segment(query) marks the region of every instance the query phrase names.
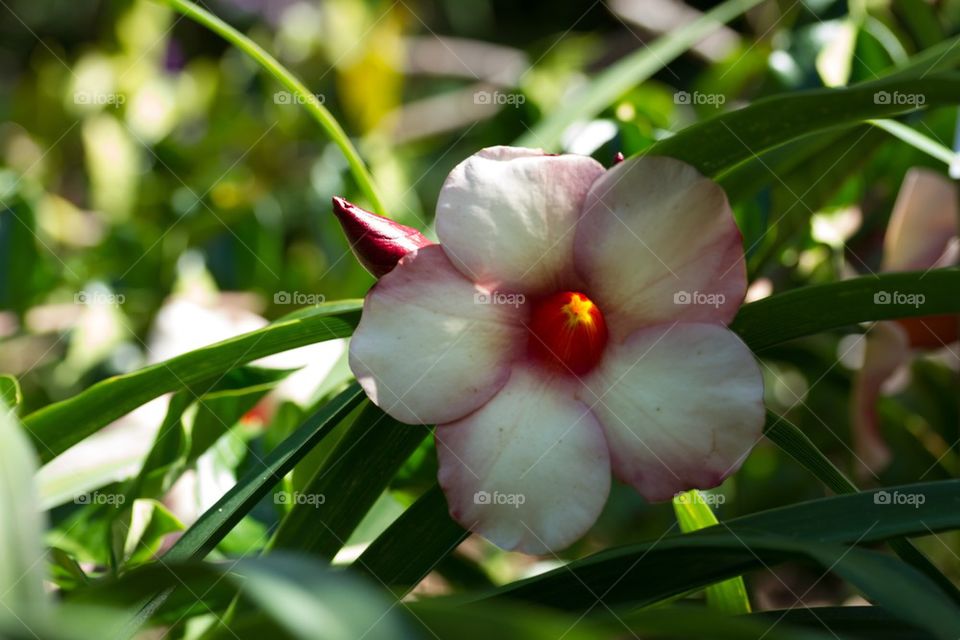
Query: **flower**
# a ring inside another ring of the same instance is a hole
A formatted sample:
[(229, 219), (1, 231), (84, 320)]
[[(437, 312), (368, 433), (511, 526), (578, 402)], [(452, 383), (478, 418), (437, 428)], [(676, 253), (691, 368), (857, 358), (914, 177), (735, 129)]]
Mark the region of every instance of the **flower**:
[[(896, 378), (895, 373), (911, 360), (911, 351), (938, 349), (957, 341), (960, 319), (955, 314), (906, 318), (876, 323), (866, 335), (863, 363), (855, 378), (851, 404), (854, 447), (859, 462), (858, 473), (863, 476), (881, 471), (889, 464), (892, 454), (880, 431), (876, 406), (882, 391)], [(888, 272), (925, 270), (957, 264), (960, 245), (958, 241), (958, 191), (954, 183), (938, 173), (928, 169), (914, 168), (908, 172), (897, 196), (884, 239), (881, 271)]]
[(761, 374), (745, 343), (726, 328), (744, 298), (746, 279), (741, 238), (722, 189), (686, 164), (669, 158), (630, 158), (607, 170), (591, 158), (508, 147), (484, 149), (455, 167), (440, 190), (435, 226), (441, 244), (414, 248), (369, 291), (350, 349), (350, 366), (371, 401), (405, 424), (435, 424), (440, 482), (453, 519), (503, 548), (539, 554), (569, 546), (592, 526), (607, 501), (611, 471), (651, 501), (665, 500), (686, 489), (714, 487), (738, 468), (760, 435), (764, 418)]

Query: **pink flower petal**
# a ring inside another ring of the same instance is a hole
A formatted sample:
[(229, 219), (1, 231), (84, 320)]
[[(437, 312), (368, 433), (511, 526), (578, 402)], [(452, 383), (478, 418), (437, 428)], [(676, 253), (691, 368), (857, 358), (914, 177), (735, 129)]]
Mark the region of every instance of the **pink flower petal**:
[(574, 251), (576, 268), (587, 283), (587, 293), (602, 308), (615, 339), (622, 339), (637, 327), (672, 321), (726, 323), (733, 318), (746, 292), (746, 276), (741, 237), (723, 190), (684, 162), (662, 157), (639, 157), (620, 162), (594, 183), (586, 199), (584, 213), (577, 228)]
[(760, 437), (764, 421), (763, 388), (760, 370), (749, 349), (731, 331), (714, 324), (680, 324), (655, 326), (633, 333), (623, 344), (611, 344), (598, 369), (589, 375), (579, 396), (594, 411), (603, 426), (610, 448), (614, 473), (651, 501), (667, 500), (681, 490), (715, 487), (736, 470)]
[(956, 255), (948, 256), (948, 249), (958, 234), (958, 194), (956, 185), (945, 177), (929, 169), (914, 168), (907, 173), (898, 195), (889, 223), (885, 238), (882, 270), (890, 271), (924, 270), (956, 262)]
[(908, 362), (910, 355), (907, 333), (895, 322), (877, 322), (864, 337), (865, 345), (863, 363), (854, 380), (852, 399), (853, 414), (852, 419), (854, 447), (860, 466), (857, 474), (864, 476), (882, 471), (889, 463), (892, 454), (880, 431), (877, 413), (877, 404), (884, 384), (900, 366)]
[(570, 282), (574, 231), (584, 198), (592, 183), (604, 172), (604, 168), (591, 158), (573, 155), (550, 156), (539, 150), (507, 147), (492, 147), (478, 152), (454, 168), (444, 184), (438, 199), (436, 227), (441, 243), (453, 263), (470, 279), (493, 288), (531, 293), (542, 293), (562, 289), (561, 284)]
[(394, 270), (382, 277), (366, 297), (362, 317), (350, 343), (350, 367), (372, 401), (398, 420), (412, 424), (428, 424), (455, 420), (478, 408), (496, 393), (508, 378), (512, 358), (526, 348), (526, 335), (517, 306), (478, 303), (475, 297), (480, 291), (454, 268), (438, 245), (432, 245), (404, 258)]
[(533, 367), (517, 366), (503, 389), (478, 411), (457, 422), (438, 427), (436, 432), (439, 463), (439, 481), (447, 497), (452, 517), (463, 526), (481, 534), (502, 548), (534, 553), (543, 553), (564, 548), (583, 536), (599, 516), (609, 492), (610, 470), (607, 446), (600, 425), (585, 404), (574, 399), (569, 381), (547, 377)]

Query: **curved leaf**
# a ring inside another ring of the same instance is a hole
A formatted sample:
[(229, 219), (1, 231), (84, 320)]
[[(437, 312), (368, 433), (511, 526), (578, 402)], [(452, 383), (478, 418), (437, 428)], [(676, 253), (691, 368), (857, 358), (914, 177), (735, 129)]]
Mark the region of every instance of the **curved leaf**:
[(644, 46), (606, 69), (583, 89), (564, 99), (563, 103), (551, 112), (516, 141), (517, 146), (556, 148), (565, 129), (576, 121), (594, 117), (632, 87), (652, 77), (655, 73), (719, 27), (758, 4), (762, 0), (728, 0), (689, 24), (664, 35), (648, 46)]
[[(650, 604), (755, 569), (790, 559), (813, 556), (819, 562), (824, 556), (816, 556), (818, 544), (834, 550), (840, 545), (869, 543), (894, 538), (960, 528), (960, 510), (956, 509), (960, 481), (951, 480), (894, 487), (875, 491), (829, 497), (744, 516), (690, 534), (666, 536), (655, 542), (629, 546), (602, 552), (541, 575), (495, 590), (491, 595), (515, 598), (552, 606), (579, 608), (591, 606), (600, 594), (608, 605), (627, 601), (639, 605)], [(903, 564), (942, 600), (949, 602), (944, 594), (924, 575)], [(922, 504), (902, 502), (895, 495), (912, 496), (923, 495)], [(878, 497), (883, 490), (892, 497), (889, 503)], [(832, 522), (831, 528), (822, 527), (822, 522)]]
[(260, 465), (249, 472), (214, 505), (195, 522), (163, 557), (167, 563), (201, 558), (215, 546), (250, 509), (278, 482), (326, 435), (366, 397), (358, 383), (354, 383), (313, 415), (289, 437), (262, 460)]
[(322, 466), (301, 492), (312, 499), (303, 501), (294, 500), (292, 509), (282, 521), (271, 546), (280, 549), (307, 551), (331, 560), (387, 486), (400, 467), (430, 432), (427, 428), (400, 423), (369, 402), (331, 455), (328, 463)]
[(450, 518), (445, 497), (439, 486), (435, 484), (429, 489), (369, 546), (354, 563), (354, 567), (377, 577), (379, 581), (404, 593), (415, 586), (468, 536), (468, 532)]
[(275, 58), (249, 38), (205, 9), (187, 0), (160, 0), (176, 11), (200, 24), (219, 35), (245, 53), (297, 97), (298, 101), (304, 106), (343, 154), (358, 185), (378, 213), (385, 213), (384, 207), (370, 174), (349, 138), (336, 119), (306, 86)]
[(24, 421), (43, 462), (48, 461), (101, 428), (139, 406), (165, 393), (189, 388), (197, 395), (201, 395), (225, 372), (265, 356), (321, 341), (350, 336), (356, 325), (362, 301), (345, 301), (324, 304), (292, 314), (258, 330), (193, 351), (128, 374), (112, 377), (97, 383), (72, 398), (49, 405), (27, 416)]
[[(943, 314), (960, 313), (960, 269), (950, 268), (919, 272), (886, 273), (874, 276), (865, 276), (834, 283), (799, 288), (744, 305), (730, 326), (755, 352), (788, 340), (862, 322)], [(918, 304), (899, 302), (907, 299), (922, 302)], [(898, 297), (898, 294), (915, 297)]]
[[(764, 152), (806, 135), (878, 118), (885, 118), (925, 108), (955, 104), (960, 90), (960, 73), (941, 73), (920, 78), (900, 78), (886, 79), (842, 89), (828, 89), (797, 92), (761, 99), (744, 108), (724, 113), (691, 126), (643, 151), (642, 155), (663, 155), (680, 159), (698, 168), (704, 175), (715, 177)], [(894, 96), (908, 96), (905, 101)]]

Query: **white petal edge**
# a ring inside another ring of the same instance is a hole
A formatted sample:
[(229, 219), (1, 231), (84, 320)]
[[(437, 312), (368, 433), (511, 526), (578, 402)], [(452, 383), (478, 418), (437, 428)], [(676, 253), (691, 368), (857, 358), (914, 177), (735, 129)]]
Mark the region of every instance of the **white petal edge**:
[(958, 210), (958, 192), (956, 184), (938, 173), (929, 169), (913, 168), (906, 175), (897, 197), (884, 240), (883, 271), (898, 271), (921, 270), (949, 266), (957, 261), (956, 247), (960, 214)]
[(605, 503), (611, 486), (608, 448), (599, 424), (585, 404), (574, 399), (569, 380), (553, 379), (534, 367), (517, 366), (501, 391), (478, 411), (457, 422), (436, 428), (440, 484), (446, 494), (452, 518), (465, 527), (479, 533), (501, 548), (535, 554), (542, 554), (565, 548), (584, 535), (595, 522)]
[(634, 333), (622, 344), (611, 344), (597, 369), (590, 373), (580, 394), (601, 422), (610, 448), (614, 474), (652, 501), (667, 500), (682, 490), (714, 488), (737, 469), (760, 437), (765, 418), (762, 376), (752, 353), (736, 335), (720, 325), (693, 323), (654, 326)]
[(572, 262), (574, 234), (584, 199), (590, 187), (606, 170), (590, 157), (573, 155), (548, 155), (538, 150), (502, 146), (483, 149), (455, 167), (447, 178), (439, 195), (436, 218), (437, 235), (451, 260), (467, 277), (489, 288), (535, 294), (553, 291), (570, 284), (573, 275)]
[(456, 420), (475, 410), (492, 397), (508, 378), (512, 361), (525, 348), (526, 339), (519, 308), (511, 305), (482, 303), (484, 293), (452, 266), (439, 246), (431, 245), (403, 258), (396, 268), (382, 278), (367, 295), (360, 322), (351, 340), (349, 354), (350, 367), (371, 400), (394, 418), (409, 424), (432, 424)]

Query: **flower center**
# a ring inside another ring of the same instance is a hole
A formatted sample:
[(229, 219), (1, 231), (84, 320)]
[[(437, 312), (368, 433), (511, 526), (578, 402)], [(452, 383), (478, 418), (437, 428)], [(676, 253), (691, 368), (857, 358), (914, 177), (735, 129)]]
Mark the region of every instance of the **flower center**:
[(529, 346), (531, 353), (538, 358), (576, 375), (583, 375), (592, 369), (599, 361), (608, 338), (607, 327), (600, 309), (583, 293), (566, 291), (554, 294), (536, 303), (533, 309), (529, 327), (531, 334)]

